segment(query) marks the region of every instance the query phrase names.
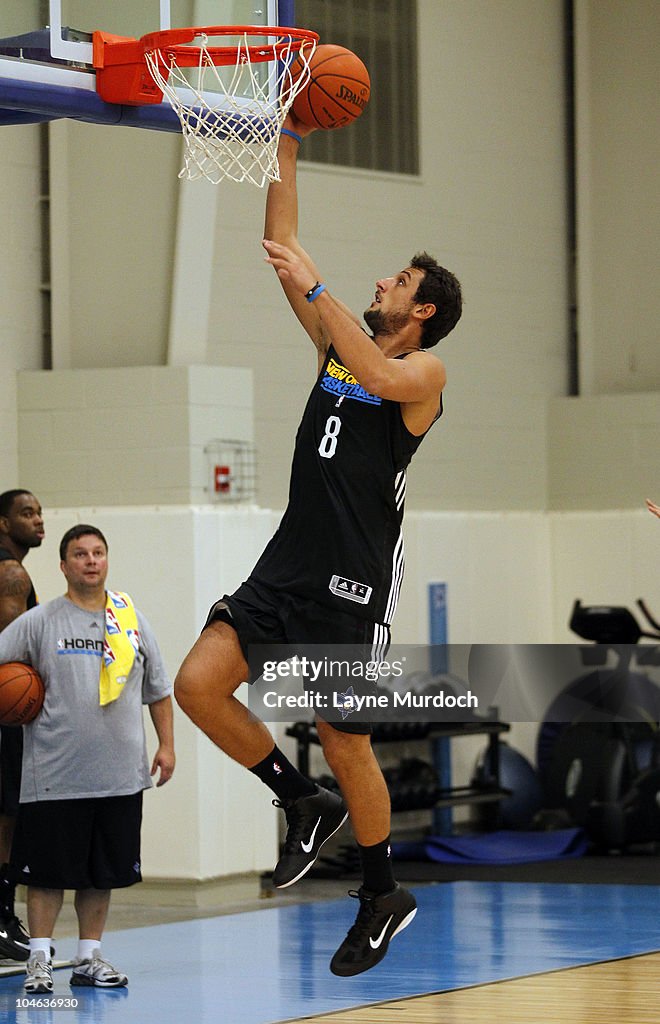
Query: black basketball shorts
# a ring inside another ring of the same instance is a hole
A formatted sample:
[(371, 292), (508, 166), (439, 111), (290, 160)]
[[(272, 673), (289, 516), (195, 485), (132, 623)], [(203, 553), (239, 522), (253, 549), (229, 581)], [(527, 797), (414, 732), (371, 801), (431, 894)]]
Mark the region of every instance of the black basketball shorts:
[(23, 731), (21, 727), (14, 727), (2, 726), (0, 730), (0, 813), (10, 817), (16, 817), (18, 810), (20, 793), (23, 743)]
[(10, 864), (12, 877), (15, 882), (29, 886), (59, 889), (110, 889), (127, 887), (141, 881), (140, 844), (143, 793), (139, 792), (122, 796), (42, 801), (20, 804), (16, 822)]
[[(211, 608), (204, 628), (214, 621), (224, 621), (236, 631), (246, 661), (250, 660), (248, 654), (250, 646), (334, 644), (353, 645), (366, 651), (377, 650), (379, 658), (384, 658), (390, 643), (390, 626), (373, 622), (339, 610), (332, 609), (299, 595), (272, 589), (250, 578), (231, 595), (226, 595)], [(372, 725), (348, 720), (329, 723), (336, 729), (343, 732), (365, 735), (372, 733)]]

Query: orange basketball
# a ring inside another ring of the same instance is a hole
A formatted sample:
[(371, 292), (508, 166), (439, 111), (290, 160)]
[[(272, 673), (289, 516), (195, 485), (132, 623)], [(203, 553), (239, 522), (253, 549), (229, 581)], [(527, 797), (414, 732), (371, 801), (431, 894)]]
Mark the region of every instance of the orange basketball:
[[(295, 116), (306, 125), (327, 130), (345, 126), (361, 115), (370, 99), (370, 77), (365, 65), (358, 56), (348, 49), (334, 44), (320, 44), (310, 60), (311, 79), (294, 101), (292, 110)], [(296, 69), (297, 59), (291, 68), (294, 78), (300, 69)]]
[(43, 704), (45, 692), (41, 677), (30, 665), (18, 662), (0, 665), (0, 726), (21, 726), (32, 721), (39, 713)]

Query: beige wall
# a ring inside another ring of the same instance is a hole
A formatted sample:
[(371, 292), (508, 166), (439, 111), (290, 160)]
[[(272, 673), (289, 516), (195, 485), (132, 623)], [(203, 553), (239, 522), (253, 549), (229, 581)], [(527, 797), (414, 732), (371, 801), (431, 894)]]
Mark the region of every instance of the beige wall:
[(56, 289), (53, 316), (53, 364), (57, 369), (165, 365), (167, 352), (171, 280), (176, 212), (175, 197), (181, 141), (176, 135), (63, 120), (50, 125), (51, 203), (55, 228), (52, 250), (52, 274)]
[[(42, 294), (40, 290), (42, 283), (41, 235), (40, 128), (30, 125), (0, 128), (0, 222), (2, 226), (0, 237), (0, 491), (16, 486), (18, 470), (18, 446), (16, 384), (16, 369), (42, 367), (41, 308)], [(32, 29), (38, 22), (39, 0), (11, 1), (0, 6), (0, 33), (7, 36)]]
[(23, 368), (36, 369), (42, 365), (41, 308), (42, 261), (41, 256), (39, 144), (39, 128), (32, 126), (17, 126), (9, 128), (0, 128), (2, 143), (0, 147), (0, 177), (2, 184), (0, 207), (3, 227), (0, 246), (0, 482), (0, 491), (16, 486), (18, 463), (17, 405), (16, 400), (16, 371)]
[(660, 497), (660, 391), (643, 393), (611, 394), (552, 399), (548, 407), (548, 507), (555, 510), (597, 510), (641, 507), (644, 497)]
[[(656, 47), (658, 6), (650, 0), (578, 0), (580, 317), (583, 399), (567, 399), (566, 199), (564, 181), (564, 111), (561, 0), (419, 0), (422, 176), (415, 180), (303, 165), (300, 172), (301, 233), (334, 291), (358, 311), (366, 306), (377, 276), (399, 268), (417, 248), (425, 245), (459, 274), (466, 293), (465, 319), (440, 348), (448, 368), (446, 415), (417, 456), (410, 479), (407, 580), (397, 625), (397, 641), (424, 638), (426, 584), (431, 576), (450, 583), (450, 640), (562, 641), (571, 599), (628, 604), (641, 594), (657, 610), (657, 522), (640, 509), (645, 493), (660, 499), (660, 445), (656, 444), (660, 395), (660, 352), (651, 325), (657, 322), (655, 170), (649, 85)], [(285, 308), (277, 283), (260, 257), (264, 194), (247, 186), (220, 186), (211, 198), (197, 191), (193, 218), (178, 196), (179, 139), (160, 134), (63, 122), (51, 128), (55, 363), (66, 370), (162, 367), (172, 349), (170, 301), (176, 297), (176, 365), (203, 361), (253, 370), (262, 505), (279, 508), (284, 504), (294, 431), (314, 372), (314, 353)], [(173, 671), (194, 636), (209, 596), (236, 584), (275, 525), (277, 514), (247, 512), (226, 531), (215, 523), (191, 526), (181, 507), (147, 509), (150, 497), (133, 494), (133, 509), (88, 509), (89, 498), (52, 512), (48, 529), (60, 533), (78, 515), (99, 520), (108, 531), (122, 586), (131, 589), (130, 571), (138, 570), (136, 595), (155, 625)], [(34, 482), (17, 479), (16, 371), (41, 369), (39, 128), (0, 128), (2, 245), (0, 286), (0, 465), (2, 488)], [(229, 845), (218, 853), (216, 826), (203, 811), (209, 778), (217, 779), (223, 761), (200, 735), (180, 723), (182, 788), (151, 802), (146, 845), (155, 858), (175, 814), (197, 839), (193, 849), (181, 836), (155, 865), (154, 874), (197, 877), (271, 862), (269, 845), (252, 836), (253, 861)], [(172, 630), (172, 606), (163, 605), (163, 564), (186, 602), (186, 622)], [(44, 598), (47, 575), (35, 551), (34, 577)], [(241, 562), (217, 579), (227, 564), (229, 537)], [(31, 416), (29, 443), (38, 456), (40, 435)], [(194, 304), (188, 339), (181, 302)]]
[[(19, 473), (47, 507), (86, 505), (203, 504), (218, 500), (213, 488), (213, 463), (229, 465), (244, 486), (251, 464), (235, 451), (253, 443), (253, 413), (251, 371), (244, 368), (197, 366), (177, 367), (153, 366), (146, 367), (85, 369), (21, 372), (18, 379), (19, 449)], [(218, 450), (217, 440), (231, 440), (237, 444)], [(235, 491), (240, 481), (236, 478), (230, 486)]]
[(660, 164), (660, 91), (658, 87), (658, 47), (660, 43), (660, 4), (655, 0), (576, 0), (577, 183), (579, 303), (581, 392), (594, 395), (660, 390), (660, 346), (658, 342), (658, 240), (660, 236), (660, 199), (657, 168)]
[(660, 495), (660, 346), (657, 341), (660, 312), (657, 277), (660, 212), (657, 168), (660, 163), (658, 68), (657, 55), (660, 36), (660, 5), (654, 0), (577, 0), (575, 7), (576, 100), (577, 327), (579, 334), (580, 398), (555, 398), (548, 404), (548, 506), (553, 509), (617, 509), (640, 506), (644, 496)]
[[(492, 41), (492, 4), (472, 0), (446, 4), (421, 0), (420, 11), (421, 96), (422, 177), (415, 180), (302, 165), (300, 179), (302, 236), (338, 295), (359, 311), (366, 307), (377, 277), (403, 266), (417, 248), (426, 247), (460, 275), (466, 294), (465, 320), (441, 348), (448, 367), (447, 417), (419, 453), (410, 502), (421, 507), (543, 507), (545, 500), (545, 418), (539, 398), (564, 392), (565, 306), (563, 154), (560, 3), (498, 2), (498, 47)], [(219, 186), (212, 200), (198, 193), (198, 220), (206, 231), (185, 231), (185, 211), (178, 210), (179, 139), (160, 134), (66, 122), (52, 126), (51, 198), (57, 230), (53, 250), (53, 275), (57, 284), (54, 363), (58, 368), (136, 366), (164, 363), (167, 355), (171, 295), (176, 297), (176, 363), (185, 361), (185, 322), (179, 313), (183, 295), (191, 306), (190, 362), (198, 362), (200, 334), (207, 333), (208, 362), (254, 368), (257, 448), (260, 452), (260, 501), (277, 507), (285, 501), (293, 434), (315, 368), (312, 348), (290, 316), (272, 273), (263, 264), (261, 247), (264, 193), (247, 186)], [(206, 324), (198, 316), (206, 298), (198, 290), (209, 260), (213, 260)], [(465, 75), (464, 49), (472, 51), (470, 75)]]
[[(567, 393), (568, 368), (562, 3), (558, 0), (419, 0), (421, 173), (417, 179), (300, 165), (301, 235), (335, 291), (358, 311), (367, 305), (376, 277), (403, 265), (417, 248), (425, 245), (460, 275), (467, 301), (463, 321), (438, 350), (447, 364), (446, 416), (420, 450), (411, 475), (409, 508), (534, 510), (561, 506), (563, 493), (580, 493), (583, 471), (599, 436), (596, 406), (581, 406), (580, 423), (593, 412), (589, 455), (577, 450), (569, 426), (576, 404), (551, 405)], [(181, 187), (177, 178), (181, 140), (168, 134), (63, 122), (50, 127), (54, 365), (59, 368), (110, 368), (203, 362), (252, 368), (255, 382), (255, 437), (260, 455), (260, 502), (277, 507), (285, 502), (293, 435), (315, 369), (312, 349), (286, 308), (276, 281), (260, 258), (264, 193), (249, 186)], [(651, 268), (658, 234), (653, 191), (657, 156), (651, 124), (654, 98), (651, 86), (659, 5), (645, 1), (579, 0), (577, 11), (579, 302), (582, 383), (587, 394), (635, 390), (658, 394), (660, 359), (654, 328), (658, 313)], [(38, 128), (4, 128), (0, 158), (7, 183), (0, 198), (6, 240), (0, 284), (3, 378), (0, 392), (1, 452), (8, 485), (16, 481), (14, 369), (40, 365)], [(641, 498), (636, 479), (634, 493), (592, 492), (588, 502), (636, 506)], [(650, 444), (651, 458), (638, 460), (652, 492), (660, 475)], [(84, 15), (92, 19), (95, 0), (89, 0)]]
[[(546, 500), (544, 399), (565, 392), (566, 292), (561, 3), (420, 0), (419, 15), (422, 174), (419, 179), (337, 170), (302, 163), (299, 179), (301, 237), (336, 294), (358, 312), (367, 307), (377, 278), (405, 266), (414, 251), (425, 247), (459, 275), (466, 295), (463, 322), (437, 349), (447, 365), (446, 418), (418, 452), (408, 499), (412, 508), (540, 508)], [(270, 454), (262, 463), (262, 500), (277, 505), (285, 502), (289, 453), (297, 423), (316, 366), (312, 349), (283, 302), (278, 284), (261, 260), (262, 203), (246, 188), (228, 186), (219, 193), (213, 290), (219, 307), (232, 313), (212, 319), (208, 349), (211, 360), (255, 367), (256, 436), (259, 450)]]

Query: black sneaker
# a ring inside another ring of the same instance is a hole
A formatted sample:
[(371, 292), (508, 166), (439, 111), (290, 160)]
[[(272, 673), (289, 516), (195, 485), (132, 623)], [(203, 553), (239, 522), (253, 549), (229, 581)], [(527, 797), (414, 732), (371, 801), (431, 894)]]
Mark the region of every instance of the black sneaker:
[(332, 958), (330, 969), (333, 974), (344, 977), (356, 975), (371, 968), (380, 962), (386, 954), (391, 939), (410, 924), (416, 913), (417, 907), (415, 897), (397, 884), (395, 889), (390, 892), (373, 896), (366, 895), (364, 890), (350, 891), (349, 895), (360, 900), (360, 907), (355, 923)]
[(0, 957), (23, 962), (27, 961), (30, 955), (29, 946), (29, 936), (17, 916), (13, 915), (0, 914)]
[(273, 872), (273, 885), (278, 888), (288, 887), (304, 876), (314, 864), (324, 843), (337, 832), (348, 816), (346, 807), (340, 795), (318, 786), (316, 794), (306, 797), (301, 797), (294, 801), (282, 801), (274, 800), (273, 804), (284, 809), (288, 827), (283, 853)]

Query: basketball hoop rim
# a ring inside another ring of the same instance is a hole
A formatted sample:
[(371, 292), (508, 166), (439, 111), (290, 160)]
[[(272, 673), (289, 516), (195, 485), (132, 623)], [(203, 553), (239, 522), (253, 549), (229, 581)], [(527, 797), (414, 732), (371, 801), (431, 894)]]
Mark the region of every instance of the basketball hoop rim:
[[(309, 64), (320, 36), (311, 30), (278, 26), (223, 25), (162, 30), (133, 39), (98, 31), (93, 32), (93, 65), (96, 71), (96, 91), (105, 102), (129, 106), (162, 103), (165, 96), (179, 119), (185, 145), (185, 165), (180, 174), (190, 180), (202, 177), (215, 183), (227, 177), (237, 181), (249, 180), (261, 188), (265, 181), (279, 181), (277, 150), (280, 129), (295, 97), (307, 84), (310, 74)], [(232, 45), (209, 45), (209, 37), (235, 37)], [(256, 75), (252, 64), (270, 63), (266, 75)], [(222, 76), (217, 69), (232, 67), (230, 75)], [(248, 37), (260, 37), (260, 43), (248, 43)], [(192, 75), (181, 74), (182, 69), (195, 69)]]
[[(235, 62), (240, 51), (246, 52), (252, 63), (277, 60), (302, 48), (305, 43), (315, 47), (319, 40), (318, 33), (304, 29), (279, 26), (274, 27), (264, 26), (227, 25), (221, 26), (191, 27), (171, 29), (146, 34), (137, 41), (144, 54), (158, 52), (169, 59), (174, 58), (179, 66), (195, 66), (199, 64), (203, 52), (216, 66), (225, 66)], [(236, 44), (222, 46), (191, 46), (187, 44), (202, 36), (248, 36), (275, 37), (275, 42), (254, 44), (243, 47)]]

